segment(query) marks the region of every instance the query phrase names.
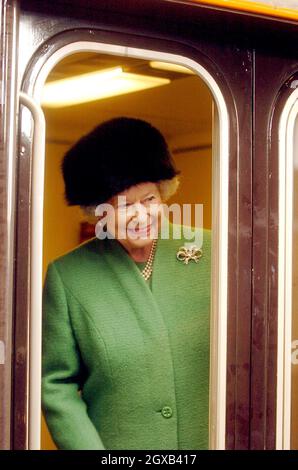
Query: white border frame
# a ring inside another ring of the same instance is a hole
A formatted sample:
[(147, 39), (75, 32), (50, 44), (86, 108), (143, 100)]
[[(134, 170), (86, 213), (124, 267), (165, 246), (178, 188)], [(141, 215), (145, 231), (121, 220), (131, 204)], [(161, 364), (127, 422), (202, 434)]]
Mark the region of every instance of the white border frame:
[(277, 390), (276, 413), (276, 448), (279, 449), (289, 450), (291, 445), (291, 373), (292, 366), (291, 359), (292, 327), (292, 270), (293, 202), (294, 135), (295, 124), (298, 114), (298, 88), (290, 96), (285, 105), (280, 119), (279, 130), (279, 223), (278, 276), (279, 281), (278, 288), (278, 333), (277, 356)]
[[(212, 264), (211, 329), (211, 365), (210, 369), (213, 373), (210, 379), (210, 428), (209, 449), (225, 449), (226, 413), (227, 312), (227, 289), (228, 237), (228, 197), (229, 167), (229, 117), (227, 107), (222, 93), (215, 80), (206, 69), (192, 59), (179, 55), (97, 42), (77, 41), (66, 45), (55, 51), (40, 70), (32, 91), (32, 98), (40, 105), (42, 89), (49, 74), (56, 64), (69, 55), (79, 52), (93, 52), (131, 57), (147, 60), (154, 60), (174, 63), (192, 69), (207, 85), (213, 96), (217, 109), (217, 121), (214, 126), (220, 131), (216, 142), (217, 152), (217, 157), (213, 162), (217, 165), (214, 169), (213, 190)], [(40, 427), (41, 411), (37, 420), (29, 422), (30, 434), (29, 449), (40, 449)], [(36, 309), (42, 312), (42, 278), (31, 280), (31, 297), (37, 299), (34, 303)], [(42, 263), (43, 213), (40, 207), (40, 213), (38, 217), (39, 241), (32, 249), (32, 256)], [(31, 387), (40, 387), (41, 381), (41, 370), (36, 370), (34, 374), (34, 384), (31, 383)], [(40, 188), (32, 185), (32, 199), (40, 197)], [(31, 406), (40, 408), (40, 404), (31, 402)], [(37, 176), (33, 181), (39, 181)], [(41, 355), (41, 351), (34, 352)], [(38, 249), (38, 254), (33, 252)], [(33, 316), (39, 313), (37, 310)]]

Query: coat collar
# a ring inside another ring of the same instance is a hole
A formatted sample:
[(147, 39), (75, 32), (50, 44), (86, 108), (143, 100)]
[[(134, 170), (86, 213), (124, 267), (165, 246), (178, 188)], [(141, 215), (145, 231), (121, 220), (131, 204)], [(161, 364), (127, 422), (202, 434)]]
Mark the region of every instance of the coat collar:
[[(137, 265), (120, 242), (114, 238), (107, 238), (103, 240), (95, 239), (95, 249), (99, 254), (99, 244), (102, 244), (102, 248), (101, 253), (105, 261), (118, 279), (123, 288), (127, 282), (127, 288), (133, 289), (134, 287), (140, 290), (144, 295), (157, 298), (164, 293), (165, 284), (173, 284), (179, 277), (179, 282), (190, 287), (191, 283), (196, 281), (196, 272), (199, 268), (200, 262), (197, 264), (192, 262), (187, 266), (177, 260), (176, 255), (179, 248), (190, 240), (184, 237), (181, 225), (171, 223), (166, 217), (162, 228), (159, 232), (153, 265), (152, 280), (152, 284), (150, 289), (149, 283), (143, 278)], [(180, 238), (176, 238), (179, 234), (181, 230), (181, 234)]]
[[(120, 307), (122, 313), (127, 312), (133, 312), (137, 320), (142, 322), (143, 327), (150, 335), (153, 319), (159, 332), (166, 334), (164, 318), (180, 318), (191, 308), (201, 304), (201, 296), (205, 296), (206, 284), (205, 278), (209, 276), (208, 265), (209, 259), (207, 246), (202, 259), (197, 263), (191, 261), (187, 266), (176, 258), (177, 251), (187, 240), (182, 238), (174, 239), (173, 224), (169, 224), (169, 237), (163, 239), (163, 232), (159, 232), (159, 234), (153, 266), (151, 289), (148, 282), (143, 278), (137, 265), (118, 240), (113, 238), (101, 240), (96, 237), (87, 242), (80, 252), (83, 256), (85, 250), (89, 251), (88, 257), (80, 256), (80, 261), (86, 272), (85, 276), (75, 276), (76, 269), (69, 269), (68, 279), (73, 279), (72, 285), (75, 291), (80, 290), (80, 298), (86, 308), (94, 317), (95, 322), (99, 319), (97, 299), (102, 297), (107, 304), (113, 306), (113, 311), (116, 315)], [(85, 259), (90, 261), (84, 264)]]

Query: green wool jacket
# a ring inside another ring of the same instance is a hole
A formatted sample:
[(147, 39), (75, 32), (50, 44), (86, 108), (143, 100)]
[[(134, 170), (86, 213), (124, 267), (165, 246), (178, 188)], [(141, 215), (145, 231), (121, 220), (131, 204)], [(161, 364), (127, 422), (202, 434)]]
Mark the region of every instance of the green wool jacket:
[(118, 240), (93, 238), (51, 262), (48, 266), (43, 289), (42, 384), (42, 407), (47, 424), (53, 439), (59, 449), (137, 449), (148, 450), (208, 449), (209, 393), (209, 333), (211, 232), (204, 230), (202, 251), (203, 255), (197, 264), (193, 259), (186, 264), (176, 258), (177, 251), (188, 239), (174, 239), (173, 226), (170, 222), (170, 237), (166, 240), (159, 235), (154, 261), (151, 282), (145, 281), (138, 266)]

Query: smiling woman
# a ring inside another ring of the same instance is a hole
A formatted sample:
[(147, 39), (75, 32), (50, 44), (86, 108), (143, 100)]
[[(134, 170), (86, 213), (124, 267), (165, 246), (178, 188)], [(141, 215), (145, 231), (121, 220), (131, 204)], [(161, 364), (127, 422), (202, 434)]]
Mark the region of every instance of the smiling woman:
[[(210, 321), (211, 191), (212, 157), (211, 146), (212, 98), (208, 88), (194, 72), (173, 63), (87, 52), (65, 57), (50, 74), (48, 83), (97, 69), (101, 71), (121, 64), (126, 70), (143, 75), (169, 78), (169, 84), (132, 93), (54, 109), (44, 104), (47, 127), (47, 141), (44, 244), (43, 345), (42, 401), (43, 417), (42, 448), (104, 448), (111, 449), (204, 448), (215, 446), (213, 438), (209, 441), (209, 428), (216, 437), (210, 417), (217, 423), (224, 423), (224, 417), (219, 418), (214, 407), (209, 414), (209, 385), (216, 394), (210, 371), (217, 370), (210, 361)], [(204, 221), (197, 218), (193, 208), (204, 205)], [(89, 234), (82, 238), (80, 228), (89, 219)], [(75, 432), (77, 422), (82, 422), (84, 439)], [(188, 384), (189, 399), (183, 389)], [(63, 396), (70, 405), (63, 407)], [(193, 411), (187, 404), (193, 402)]]
[[(173, 233), (178, 227), (165, 217), (157, 182), (171, 180), (179, 174), (163, 135), (152, 125), (141, 119), (122, 117), (103, 122), (82, 138), (66, 152), (61, 165), (65, 184), (65, 197), (68, 205), (94, 205), (107, 212), (105, 236), (97, 236), (51, 262), (48, 266), (43, 295), (43, 342), (42, 405), (51, 434), (59, 449), (207, 449), (209, 440), (209, 388), (210, 262), (211, 256), (210, 231), (204, 230), (203, 257), (178, 258), (178, 254), (186, 240), (184, 233), (177, 239)], [(141, 272), (135, 262), (146, 262)]]

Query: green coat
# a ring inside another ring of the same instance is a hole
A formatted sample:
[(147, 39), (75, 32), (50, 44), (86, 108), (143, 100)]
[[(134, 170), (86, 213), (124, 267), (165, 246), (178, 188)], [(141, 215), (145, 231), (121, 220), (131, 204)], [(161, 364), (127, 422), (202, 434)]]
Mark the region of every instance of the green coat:
[[(167, 240), (159, 237), (155, 256), (152, 283), (144, 280), (137, 265), (116, 238), (100, 240), (95, 237), (53, 261), (48, 266), (43, 293), (42, 408), (53, 439), (59, 449), (138, 449), (147, 450), (208, 449), (209, 369), (210, 250), (210, 231), (204, 230), (203, 255), (197, 264), (192, 259), (187, 265), (176, 259), (176, 252), (185, 240), (171, 238)], [(174, 227), (170, 223), (171, 235)]]

